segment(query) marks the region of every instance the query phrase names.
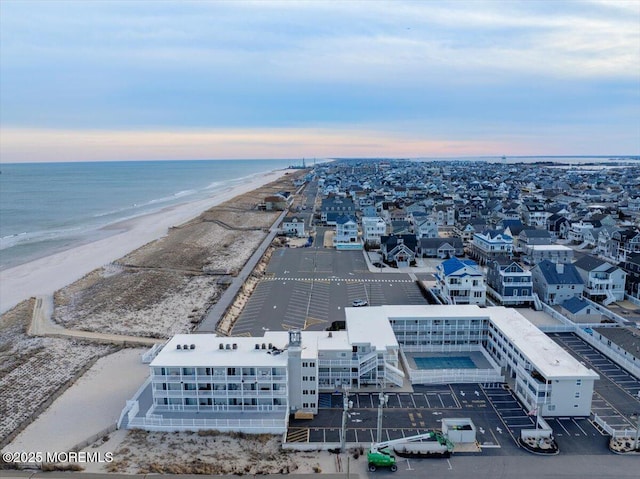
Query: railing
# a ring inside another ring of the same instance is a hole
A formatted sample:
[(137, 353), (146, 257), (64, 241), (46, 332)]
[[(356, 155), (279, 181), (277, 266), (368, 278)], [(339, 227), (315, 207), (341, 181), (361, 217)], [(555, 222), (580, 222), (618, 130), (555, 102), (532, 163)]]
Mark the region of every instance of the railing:
[(485, 383), (493, 382), (502, 383), (506, 380), (504, 376), (494, 370), (449, 369), (431, 370), (415, 370), (409, 369), (409, 378), (413, 384), (436, 384), (459, 383)]
[(610, 359), (615, 362), (637, 378), (640, 378), (640, 365), (630, 360), (604, 343), (600, 341), (587, 332), (580, 328), (576, 328), (576, 335), (602, 353)]
[(163, 344), (155, 344), (146, 352), (142, 354), (141, 359), (143, 364), (150, 364), (164, 346)]
[(605, 421), (596, 414), (594, 414), (593, 422), (597, 424), (601, 429), (614, 438), (623, 437), (635, 437), (639, 432), (634, 428), (627, 429), (617, 430), (613, 428)]
[(631, 302), (637, 306), (640, 306), (640, 299), (637, 298), (625, 293), (625, 299)]
[(154, 417), (145, 418), (137, 417), (129, 422), (130, 428), (139, 428), (152, 431), (196, 430), (205, 429), (213, 429), (221, 431), (230, 431), (250, 433), (261, 433), (282, 434), (287, 430), (286, 417), (279, 419), (181, 419)]
[(623, 324), (627, 322), (627, 320), (621, 316), (615, 313), (593, 301), (587, 298), (582, 298), (604, 316), (617, 322)]

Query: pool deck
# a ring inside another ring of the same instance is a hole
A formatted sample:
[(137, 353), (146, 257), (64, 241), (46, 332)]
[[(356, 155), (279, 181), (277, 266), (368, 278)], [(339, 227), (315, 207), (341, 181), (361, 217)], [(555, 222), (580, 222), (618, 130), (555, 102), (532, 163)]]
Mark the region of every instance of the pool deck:
[(451, 358), (468, 357), (474, 364), (476, 369), (492, 369), (492, 366), (481, 351), (457, 351), (455, 352), (405, 352), (405, 356), (407, 359), (408, 364), (411, 369), (419, 370), (432, 369), (459, 369), (454, 367), (438, 368), (423, 368), (418, 366), (415, 361), (415, 358), (443, 358), (441, 359)]

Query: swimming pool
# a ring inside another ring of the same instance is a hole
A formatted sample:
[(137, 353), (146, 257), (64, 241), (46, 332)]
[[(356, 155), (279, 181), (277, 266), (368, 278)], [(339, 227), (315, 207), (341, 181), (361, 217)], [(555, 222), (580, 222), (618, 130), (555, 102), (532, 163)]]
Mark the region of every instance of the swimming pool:
[(477, 367), (473, 361), (469, 356), (449, 356), (445, 357), (413, 357), (417, 368), (422, 370), (435, 369), (476, 369)]

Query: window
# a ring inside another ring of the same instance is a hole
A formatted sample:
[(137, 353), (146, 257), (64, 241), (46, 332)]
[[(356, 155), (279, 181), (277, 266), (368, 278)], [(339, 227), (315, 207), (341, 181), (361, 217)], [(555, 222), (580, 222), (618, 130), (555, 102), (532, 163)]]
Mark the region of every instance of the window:
[(579, 386), (581, 385), (581, 379), (577, 379), (576, 381), (576, 385)]
[(574, 397), (576, 398), (580, 398), (580, 392), (576, 392)]

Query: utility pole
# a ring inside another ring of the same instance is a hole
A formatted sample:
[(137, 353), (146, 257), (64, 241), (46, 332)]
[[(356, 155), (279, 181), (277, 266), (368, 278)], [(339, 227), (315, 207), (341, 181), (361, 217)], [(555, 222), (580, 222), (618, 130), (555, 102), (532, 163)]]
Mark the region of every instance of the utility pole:
[(346, 425), (348, 414), (348, 410), (353, 407), (353, 402), (348, 400), (348, 393), (349, 387), (344, 385), (343, 390), (343, 406), (341, 436), (341, 452), (345, 452), (346, 442)]

